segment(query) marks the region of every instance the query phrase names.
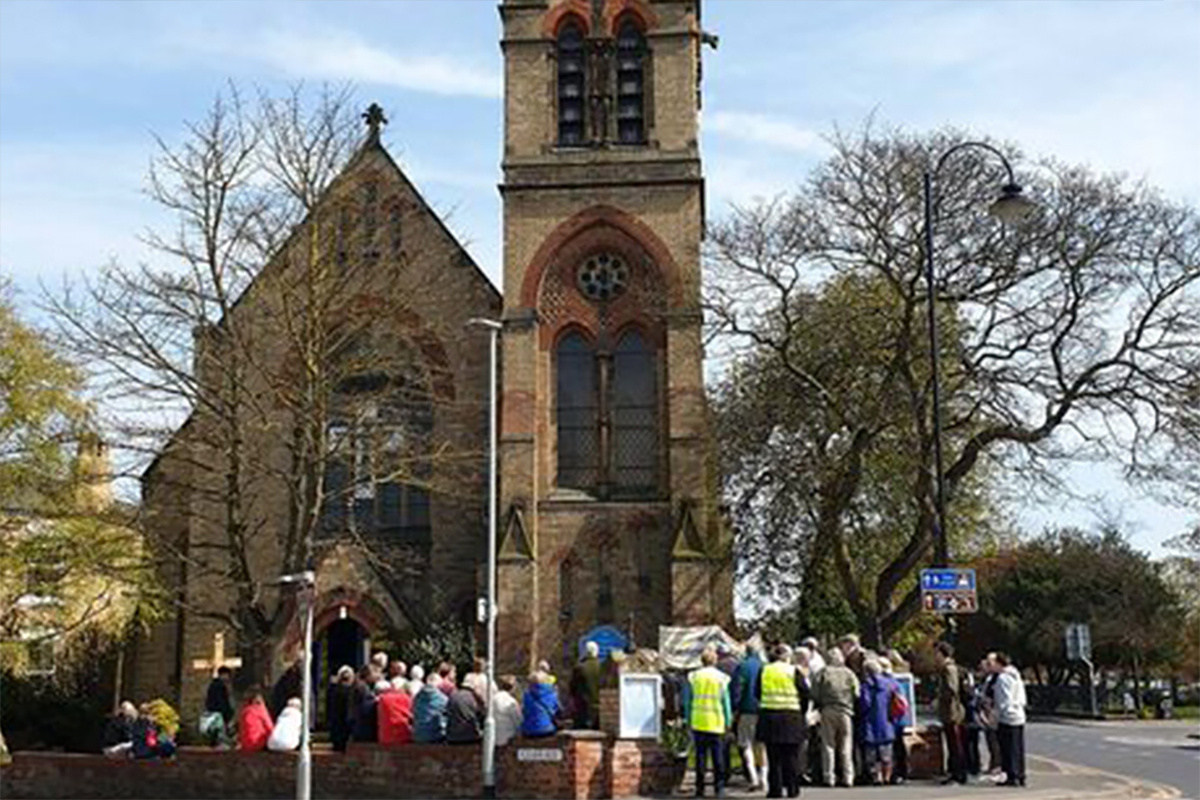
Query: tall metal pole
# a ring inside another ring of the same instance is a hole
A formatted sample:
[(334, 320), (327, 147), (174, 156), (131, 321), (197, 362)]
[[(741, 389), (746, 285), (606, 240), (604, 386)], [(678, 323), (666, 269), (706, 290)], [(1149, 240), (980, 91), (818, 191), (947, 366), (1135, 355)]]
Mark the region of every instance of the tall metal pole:
[(496, 727), (494, 710), (496, 637), (496, 550), (497, 528), (497, 459), (498, 453), (497, 390), (498, 337), (502, 326), (498, 321), (483, 319), (472, 319), (467, 324), (485, 327), (489, 330), (489, 455), (487, 595), (486, 645), (487, 649), (486, 688), (486, 712), (483, 741), (482, 767), (483, 775), (483, 797), (496, 798), (495, 756), (496, 744)]
[(302, 722), (299, 755), (297, 763), (296, 795), (298, 800), (311, 800), (311, 744), (310, 739), (312, 706), (312, 649), (315, 597), (315, 571), (307, 570), (303, 572), (283, 576), (277, 581), (281, 585), (296, 585), (298, 594), (297, 599), (304, 603), (304, 629), (302, 689)]
[(945, 501), (941, 417), (940, 369), (936, 309), (934, 238), (933, 226), (934, 222), (933, 175), (927, 169), (923, 176), (924, 201), (925, 265), (927, 288), (927, 305), (932, 394), (932, 422), (934, 453), (935, 516), (934, 523), (934, 567), (948, 567), (948, 548), (945, 515)]
[(305, 601), (305, 622), (302, 691), (302, 725), (297, 780), (297, 800), (310, 800), (312, 763), (311, 748), (312, 706), (312, 650), (315, 597), (315, 576), (313, 572), (307, 571), (303, 573), (305, 582), (301, 590)]

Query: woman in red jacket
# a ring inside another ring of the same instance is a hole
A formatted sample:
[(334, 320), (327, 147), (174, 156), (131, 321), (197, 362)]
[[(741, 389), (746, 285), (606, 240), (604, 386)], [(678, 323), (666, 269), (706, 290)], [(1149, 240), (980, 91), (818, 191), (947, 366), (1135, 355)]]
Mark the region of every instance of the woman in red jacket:
[(261, 751), (266, 749), (267, 742), (273, 728), (273, 723), (269, 712), (264, 702), (262, 694), (257, 688), (251, 688), (244, 696), (244, 704), (239, 713), (238, 720), (238, 748), (245, 751)]
[(378, 715), (378, 741), (381, 745), (390, 746), (409, 744), (412, 740), (412, 699), (406, 691), (398, 690), (389, 686), (379, 694), (377, 703)]

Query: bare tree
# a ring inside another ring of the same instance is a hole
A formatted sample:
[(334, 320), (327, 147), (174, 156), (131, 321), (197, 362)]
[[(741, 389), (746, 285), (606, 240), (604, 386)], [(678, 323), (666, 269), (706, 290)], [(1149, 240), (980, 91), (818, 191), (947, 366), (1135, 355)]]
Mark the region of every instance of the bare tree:
[[(109, 437), (127, 449), (127, 474), (134, 475), (156, 454), (144, 493), (158, 493), (155, 507), (168, 509), (183, 521), (162, 525), (157, 550), (178, 589), (176, 602), (235, 629), (249, 680), (263, 677), (270, 644), (290, 618), (289, 608), (270, 587), (278, 575), (310, 567), (330, 541), (324, 534), (330, 511), (391, 480), (428, 481), (430, 453), (468, 465), (472, 456), (431, 442), (397, 434), (413, 417), (425, 417), (436, 398), (427, 366), (402, 365), (394, 344), (373, 336), (371, 316), (355, 314), (354, 293), (365, 281), (386, 280), (398, 264), (382, 269), (381, 243), (385, 236), (374, 203), (344, 204), (337, 198), (359, 190), (344, 178), (366, 152), (349, 92), (325, 90), (310, 107), (299, 87), (283, 99), (260, 95), (249, 105), (232, 86), (177, 146), (160, 139), (147, 184), (149, 199), (175, 216), (176, 228), (149, 232), (144, 239), (167, 267), (109, 265), (96, 277), (44, 295), (62, 341), (92, 367), (93, 386), (108, 415)], [(386, 388), (396, 420), (390, 444), (351, 436), (353, 417), (376, 401)], [(379, 548), (368, 532), (349, 524), (339, 527), (380, 567), (412, 570), (395, 548)], [(370, 459), (374, 471), (329, 487), (326, 480), (338, 464), (356, 458)], [(412, 368), (402, 391), (395, 385), (402, 366)], [(379, 119), (373, 121), (367, 145), (377, 143)], [(228, 610), (211, 598), (229, 597)], [(202, 599), (188, 589), (205, 585)]]
[[(953, 131), (922, 137), (867, 129), (859, 135), (833, 137), (834, 154), (793, 197), (735, 211), (709, 233), (707, 309), (714, 331), (730, 349), (731, 365), (721, 385), (724, 443), (745, 549), (791, 556), (769, 573), (798, 574), (815, 560), (830, 558), (862, 631), (876, 643), (894, 634), (920, 607), (914, 571), (928, 562), (935, 514), (920, 185), (925, 165), (964, 137)], [(984, 213), (1000, 178), (988, 163), (963, 158), (949, 163), (939, 185), (937, 297), (942, 340), (946, 484), (951, 529), (962, 526), (990, 476), (1028, 490), (1052, 488), (1056, 465), (1068, 459), (1120, 459), (1133, 466), (1160, 450), (1182, 393), (1200, 370), (1197, 293), (1200, 276), (1200, 223), (1194, 210), (1171, 204), (1145, 187), (1046, 160), (1021, 178), (1042, 205), (1036, 220), (1008, 230)], [(903, 509), (878, 502), (881, 484), (904, 485)], [(852, 532), (872, 529), (890, 534), (856, 542)]]

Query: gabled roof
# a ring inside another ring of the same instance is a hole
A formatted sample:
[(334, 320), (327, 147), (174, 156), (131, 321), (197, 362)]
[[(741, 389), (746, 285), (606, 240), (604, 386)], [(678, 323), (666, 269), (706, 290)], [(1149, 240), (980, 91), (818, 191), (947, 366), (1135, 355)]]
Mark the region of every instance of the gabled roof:
[[(502, 301), (501, 293), (486, 274), (404, 172), (380, 140), (377, 127), (372, 127), (362, 143), (337, 175), (331, 181), (313, 207), (320, 208), (331, 194), (354, 173), (371, 154), (381, 154), (385, 161), (417, 202), (420, 210), (435, 221), (448, 240), (456, 246), (462, 264), (470, 266), (476, 277), (486, 289), (490, 299), (496, 306), (498, 311)], [(230, 307), (231, 312), (235, 311), (252, 292), (260, 277), (279, 262), (279, 254), (286, 252), (311, 219), (311, 212), (295, 225), (283, 242), (267, 261)], [(141, 474), (141, 483), (158, 467), (165, 452), (177, 439), (180, 433), (191, 424), (195, 414), (194, 409), (172, 435)], [(218, 327), (224, 323), (223, 318), (215, 323)]]

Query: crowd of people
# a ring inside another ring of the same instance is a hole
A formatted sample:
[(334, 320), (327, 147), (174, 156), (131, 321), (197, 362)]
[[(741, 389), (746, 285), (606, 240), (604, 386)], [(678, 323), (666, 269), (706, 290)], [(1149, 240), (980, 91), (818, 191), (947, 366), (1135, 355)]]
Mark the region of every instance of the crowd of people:
[[(698, 669), (666, 676), (676, 712), (690, 731), (695, 752), (696, 794), (702, 797), (711, 764), (713, 790), (721, 797), (729, 778), (732, 746), (738, 747), (745, 779), (753, 791), (767, 790), (767, 797), (798, 797), (802, 785), (898, 784), (909, 777), (905, 729), (915, 720), (910, 698), (896, 676), (910, 674), (908, 662), (894, 649), (881, 654), (862, 647), (857, 636), (848, 634), (827, 650), (812, 636), (794, 648), (782, 643), (772, 647), (768, 658), (752, 643), (740, 658), (731, 646), (705, 649)], [(455, 665), (444, 661), (428, 671), (378, 652), (359, 671), (342, 665), (326, 690), (326, 723), (334, 750), (344, 752), (352, 741), (398, 746), (414, 743), (474, 744), (482, 741), (489, 691), (486, 661), (478, 659), (460, 680)], [(1026, 697), (1021, 675), (1004, 653), (989, 653), (974, 672), (957, 664), (951, 644), (939, 641), (934, 650), (935, 707), (946, 754), (948, 782), (966, 783), (973, 774), (1009, 786), (1025, 786), (1024, 730)], [(587, 642), (565, 688), (543, 660), (521, 685), (513, 674), (498, 677), (493, 697), (497, 746), (503, 746), (516, 737), (549, 737), (563, 727), (598, 729), (600, 688), (605, 674), (596, 642)], [(301, 663), (297, 662), (279, 678), (267, 699), (258, 687), (247, 689), (236, 712), (232, 702), (232, 671), (222, 666), (208, 686), (198, 731), (210, 746), (285, 752), (299, 748), (303, 724)], [(174, 754), (174, 743), (146, 711), (125, 701), (106, 730), (106, 753), (115, 757), (162, 758)], [(981, 741), (989, 757), (984, 769)]]
[(174, 755), (176, 748), (173, 738), (155, 718), (148, 702), (138, 706), (127, 700), (121, 702), (117, 710), (109, 719), (103, 734), (103, 753), (110, 758), (129, 758), (144, 759), (169, 758)]
[[(415, 743), (471, 744), (482, 741), (488, 694), (487, 661), (476, 658), (472, 670), (459, 679), (456, 665), (445, 661), (429, 671), (378, 652), (357, 672), (347, 664), (336, 671), (326, 691), (325, 719), (334, 750), (344, 752), (351, 741), (393, 746)], [(219, 668), (206, 689), (204, 708), (198, 719), (198, 734), (208, 746), (253, 751), (290, 751), (299, 748), (302, 728), (302, 663), (298, 658), (280, 677), (267, 698), (261, 688), (253, 685), (243, 693), (240, 708), (233, 704), (233, 672), (227, 667)], [(503, 746), (518, 735), (531, 738), (551, 736), (564, 726), (598, 728), (601, 667), (597, 644), (588, 641), (584, 655), (572, 673), (568, 696), (560, 700), (558, 680), (545, 660), (526, 678), (522, 689), (515, 675), (498, 676), (493, 696), (497, 746)], [(175, 753), (174, 742), (130, 702), (124, 702), (107, 724), (105, 752), (114, 757), (169, 757)]]
[[(695, 755), (697, 797), (704, 794), (710, 760), (715, 794), (722, 797), (729, 776), (730, 744), (736, 743), (751, 791), (761, 790), (765, 781), (768, 797), (798, 797), (803, 785), (847, 786), (903, 783), (909, 775), (905, 730), (914, 721), (909, 699), (895, 675), (909, 672), (908, 664), (896, 650), (878, 654), (861, 646), (858, 636), (846, 635), (825, 652), (814, 637), (806, 639), (797, 648), (776, 644), (765, 663), (760, 649), (751, 643), (740, 660), (729, 648), (704, 650), (701, 667), (689, 673), (682, 689), (682, 713), (692, 733)], [(947, 759), (947, 782), (967, 783), (969, 776), (984, 774), (979, 739), (985, 740), (989, 758), (987, 779), (1005, 786), (1026, 785), (1024, 746), (1025, 688), (1019, 672), (1004, 653), (991, 653), (980, 663), (977, 675), (955, 663), (953, 645), (939, 641), (934, 652), (937, 715)]]

